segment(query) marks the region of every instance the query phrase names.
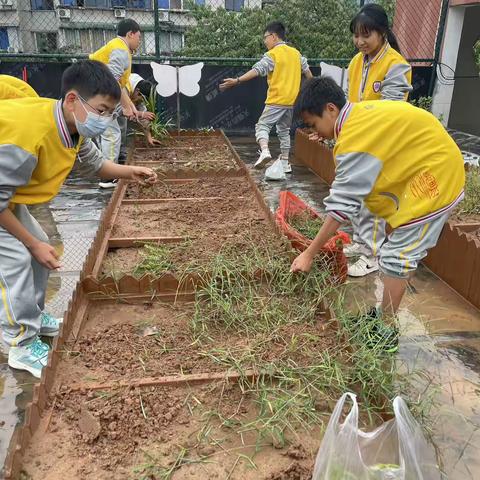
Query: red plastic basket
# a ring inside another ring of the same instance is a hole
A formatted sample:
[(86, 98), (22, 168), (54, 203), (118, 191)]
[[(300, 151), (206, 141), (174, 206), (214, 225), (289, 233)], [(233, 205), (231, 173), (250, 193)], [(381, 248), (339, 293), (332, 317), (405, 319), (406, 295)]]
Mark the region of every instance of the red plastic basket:
[[(293, 217), (297, 216), (306, 212), (314, 218), (322, 217), (318, 213), (290, 191), (282, 191), (280, 194), (280, 203), (275, 215), (276, 221), (279, 227), (289, 240), (294, 248), (302, 252), (311, 244), (312, 240), (306, 237), (292, 226), (288, 221)], [(343, 251), (343, 244), (351, 243), (349, 235), (344, 232), (339, 231), (324, 245), (319, 254), (320, 261), (324, 261), (332, 274), (335, 283), (344, 283), (347, 277), (347, 261)]]

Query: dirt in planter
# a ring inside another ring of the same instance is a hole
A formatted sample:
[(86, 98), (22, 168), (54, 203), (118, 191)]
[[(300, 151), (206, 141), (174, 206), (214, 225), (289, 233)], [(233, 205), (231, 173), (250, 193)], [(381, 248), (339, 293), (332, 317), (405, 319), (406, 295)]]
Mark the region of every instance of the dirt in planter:
[(160, 145), (157, 147), (151, 147), (142, 136), (136, 136), (135, 148), (147, 148), (151, 150), (159, 150), (167, 148), (183, 147), (192, 148), (217, 148), (225, 145), (225, 140), (222, 136), (208, 135), (182, 136), (169, 136), (160, 140)]
[[(325, 321), (323, 312), (318, 312), (317, 319), (313, 324), (293, 323), (282, 325), (274, 331), (262, 333), (249, 337), (221, 328), (209, 327), (208, 335), (200, 340), (195, 333), (193, 322), (194, 304), (180, 303), (173, 305), (156, 302), (135, 305), (108, 304), (102, 303), (93, 306), (76, 342), (69, 342), (64, 349), (63, 362), (57, 373), (57, 379), (62, 384), (88, 382), (101, 382), (139, 378), (227, 371), (225, 353), (218, 355), (214, 361), (208, 354), (211, 350), (221, 346), (224, 352), (230, 351), (241, 357), (255, 351), (255, 362), (271, 363), (293, 361), (298, 365), (309, 365), (312, 359), (306, 347), (314, 351), (321, 351), (335, 347), (335, 324)], [(288, 347), (294, 338), (304, 346), (294, 350)], [(254, 368), (247, 360), (242, 368)], [(266, 350), (263, 345), (270, 345)]]
[(475, 238), (479, 240), (480, 240), (480, 229), (476, 229), (478, 230), (475, 230), (471, 232), (469, 232), (469, 236), (470, 235)]
[(229, 146), (225, 143), (221, 143), (217, 142), (217, 145), (210, 145), (207, 143), (196, 146), (185, 145), (162, 149), (162, 148), (157, 149), (139, 150), (134, 151), (132, 158), (132, 163), (143, 162), (160, 162), (177, 167), (179, 163), (185, 166), (207, 164), (211, 168), (218, 168), (236, 165), (235, 158)]
[(144, 186), (137, 184), (129, 184), (124, 198), (131, 199), (178, 198), (232, 197), (249, 196), (252, 194), (252, 188), (245, 177), (236, 178), (220, 177), (213, 179), (200, 179), (191, 181), (177, 182), (160, 181), (156, 184), (152, 186)]
[(257, 415), (255, 403), (235, 385), (223, 384), (179, 388), (151, 387), (98, 392), (69, 392), (66, 386), (48, 405), (54, 411), (47, 429), (48, 415), (44, 416), (25, 456), (23, 479), (33, 480), (81, 480), (200, 479), (260, 480), (307, 479), (312, 470), (314, 458), (320, 442), (320, 434), (317, 428), (311, 431), (299, 431), (297, 439), (291, 435), (288, 439), (293, 445), (282, 447), (268, 437), (259, 440), (253, 431), (240, 432), (242, 422), (248, 422)]
[(76, 382), (101, 382), (145, 377), (190, 374), (220, 371), (224, 369), (203, 355), (199, 343), (195, 344), (190, 328), (190, 323), (194, 306), (186, 304), (177, 307), (166, 304), (156, 303), (138, 305), (100, 304), (93, 306), (88, 315), (88, 319), (77, 341), (66, 345), (63, 364), (58, 372), (58, 378), (61, 383)]
[(109, 276), (118, 279), (128, 274), (140, 277), (144, 274), (160, 275), (168, 271), (176, 274), (203, 269), (220, 250), (224, 251), (226, 255), (230, 252), (234, 254), (240, 252), (246, 252), (254, 248), (267, 248), (271, 251), (285, 252), (288, 247), (287, 242), (272, 231), (260, 230), (256, 232), (247, 232), (228, 238), (213, 233), (195, 238), (186, 242), (113, 249), (108, 252), (100, 271), (100, 277)]
[(158, 204), (136, 205), (123, 205), (116, 220), (111, 237), (136, 237), (134, 238), (169, 236), (195, 236), (207, 232), (225, 235), (237, 235), (247, 231), (254, 233), (256, 232), (269, 231), (271, 228), (253, 196), (249, 199), (226, 199), (222, 201), (207, 201), (163, 202)]

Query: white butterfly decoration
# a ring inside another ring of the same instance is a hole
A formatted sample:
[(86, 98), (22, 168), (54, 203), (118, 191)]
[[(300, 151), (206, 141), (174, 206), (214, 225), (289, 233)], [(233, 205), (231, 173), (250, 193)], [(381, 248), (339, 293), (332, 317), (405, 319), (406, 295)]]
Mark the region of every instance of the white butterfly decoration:
[(346, 69), (333, 65), (328, 64), (324, 62), (320, 62), (321, 71), (321, 75), (332, 78), (345, 92), (348, 85), (348, 74)]
[[(152, 62), (150, 63), (153, 73), (153, 75), (157, 83), (156, 90), (161, 97), (168, 97), (176, 93), (181, 93), (190, 97), (196, 96), (200, 90), (199, 82), (201, 78), (202, 70), (204, 63), (201, 62), (196, 64), (179, 67)], [(178, 72), (178, 83), (177, 80), (177, 70)]]

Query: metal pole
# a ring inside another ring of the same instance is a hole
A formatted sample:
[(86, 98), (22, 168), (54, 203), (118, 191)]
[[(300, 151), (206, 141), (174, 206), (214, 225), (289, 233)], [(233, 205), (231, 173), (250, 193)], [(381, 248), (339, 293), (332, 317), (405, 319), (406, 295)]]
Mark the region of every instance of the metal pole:
[(177, 90), (177, 131), (180, 132), (180, 92), (179, 79), (179, 75), (180, 67), (177, 66), (176, 69)]
[(435, 45), (434, 58), (432, 66), (432, 72), (429, 86), (428, 91), (428, 96), (433, 96), (434, 87), (437, 74), (437, 68), (439, 61), (442, 43), (445, 30), (446, 17), (448, 12), (449, 2), (448, 0), (443, 0), (441, 10), (438, 29)]
[(157, 60), (159, 59), (160, 55), (160, 44), (159, 31), (160, 33), (159, 24), (159, 15), (158, 0), (153, 0), (154, 14), (154, 26), (155, 48), (155, 56)]

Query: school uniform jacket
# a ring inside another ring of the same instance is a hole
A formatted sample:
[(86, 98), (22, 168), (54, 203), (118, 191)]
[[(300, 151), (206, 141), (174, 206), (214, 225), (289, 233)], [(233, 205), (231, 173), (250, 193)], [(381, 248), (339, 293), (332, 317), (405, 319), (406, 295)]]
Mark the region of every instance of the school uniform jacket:
[(367, 101), (354, 104), (348, 102), (341, 111), (335, 126), (336, 144), (334, 150), (336, 165), (336, 175), (329, 194), (325, 201), (326, 212), (341, 223), (357, 215), (363, 201), (372, 213), (384, 219), (392, 228), (403, 228), (428, 222), (452, 209), (462, 200), (465, 180), (463, 156), (456, 144), (435, 116), (406, 102), (390, 101)]
[(412, 89), (412, 72), (411, 67), (401, 54), (391, 47), (387, 42), (373, 59), (369, 60), (360, 51), (352, 60), (348, 68), (348, 100), (351, 102), (357, 102), (371, 100), (407, 100), (408, 94)]
[(268, 89), (266, 105), (280, 106), (285, 107), (293, 107), (300, 89), (302, 71), (305, 72), (309, 69), (307, 59), (301, 55), (299, 51), (283, 42), (278, 44), (270, 50), (264, 54), (261, 60), (252, 67), (260, 76), (267, 76)]
[(74, 136), (69, 133), (62, 111), (62, 101), (37, 97), (14, 99), (3, 99), (0, 103), (0, 212), (13, 204), (35, 204), (47, 202), (56, 195), (78, 159), (77, 166), (83, 173), (94, 174), (102, 167), (104, 159), (101, 153), (90, 139)]

